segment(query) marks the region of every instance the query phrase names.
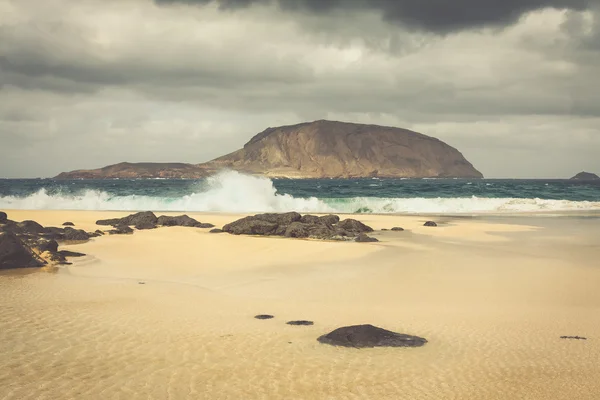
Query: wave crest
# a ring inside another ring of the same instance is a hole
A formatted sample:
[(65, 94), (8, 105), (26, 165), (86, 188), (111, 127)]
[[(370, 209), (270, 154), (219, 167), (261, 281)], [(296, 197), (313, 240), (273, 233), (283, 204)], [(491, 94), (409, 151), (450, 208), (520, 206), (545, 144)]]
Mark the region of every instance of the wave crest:
[(243, 213), (260, 212), (281, 212), (290, 211), (324, 213), (334, 212), (342, 213), (507, 213), (553, 211), (575, 211), (600, 210), (600, 202), (511, 198), (458, 197), (452, 198), (389, 198), (367, 197), (339, 198), (299, 198), (286, 194), (278, 194), (273, 182), (268, 178), (251, 176), (232, 171), (224, 171), (208, 178), (199, 184), (191, 194), (175, 197), (164, 196), (116, 195), (99, 190), (84, 190), (74, 194), (50, 194), (45, 188), (25, 197), (13, 196), (0, 197), (0, 208), (13, 209), (111, 210), (128, 211), (152, 210), (157, 211), (194, 211)]

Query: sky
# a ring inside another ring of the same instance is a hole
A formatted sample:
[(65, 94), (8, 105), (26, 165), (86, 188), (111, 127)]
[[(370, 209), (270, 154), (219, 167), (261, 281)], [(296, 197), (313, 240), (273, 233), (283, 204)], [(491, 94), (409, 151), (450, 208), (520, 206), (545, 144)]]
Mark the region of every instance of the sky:
[(567, 178), (583, 170), (600, 173), (600, 0), (233, 0), (0, 0), (0, 177), (49, 177), (68, 170), (94, 168), (125, 161), (181, 162), (200, 163), (238, 149), (255, 134), (271, 127), (324, 119), (402, 127), (439, 138), (460, 150), (487, 178)]

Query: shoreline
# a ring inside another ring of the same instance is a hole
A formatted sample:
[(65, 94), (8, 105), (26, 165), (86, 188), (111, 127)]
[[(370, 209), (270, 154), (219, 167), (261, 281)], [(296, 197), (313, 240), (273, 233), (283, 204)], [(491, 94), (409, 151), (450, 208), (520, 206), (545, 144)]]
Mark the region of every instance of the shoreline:
[[(0, 274), (0, 300), (5, 306), (0, 318), (0, 371), (0, 397), (19, 399), (48, 398), (279, 398), (286, 397), (307, 399), (348, 398), (408, 399), (457, 398), (468, 400), (517, 398), (540, 399), (594, 399), (600, 391), (599, 367), (600, 297), (600, 271), (595, 262), (600, 256), (600, 227), (593, 218), (524, 218), (497, 220), (458, 218), (437, 227), (423, 227), (424, 216), (353, 214), (355, 218), (373, 227), (379, 243), (336, 242), (208, 233), (208, 228), (166, 227), (120, 235), (98, 237), (87, 242), (59, 247), (89, 254), (52, 274), (31, 270)], [(339, 327), (355, 324), (372, 324), (388, 330), (425, 337), (429, 342), (421, 348), (344, 349), (321, 344), (316, 338)], [(131, 212), (7, 210), (9, 220), (32, 219), (47, 227), (73, 221), (76, 228), (94, 231), (96, 219), (122, 217)], [(189, 213), (190, 217), (219, 226), (246, 214)], [(314, 320), (314, 326), (287, 326), (289, 320)], [(274, 314), (273, 320), (255, 320), (257, 314)], [(379, 231), (394, 226), (404, 226), (404, 232)], [(588, 340), (565, 340), (559, 336), (581, 336)]]

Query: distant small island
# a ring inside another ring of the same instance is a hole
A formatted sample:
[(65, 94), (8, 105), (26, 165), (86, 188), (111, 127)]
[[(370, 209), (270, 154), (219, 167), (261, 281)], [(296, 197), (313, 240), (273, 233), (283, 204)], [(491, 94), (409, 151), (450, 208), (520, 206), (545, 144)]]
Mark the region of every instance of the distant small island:
[(98, 169), (63, 172), (55, 179), (104, 179), (127, 178), (201, 178), (223, 169), (229, 169), (250, 174), (281, 178), (362, 178), (369, 177), (404, 178), (483, 178), (482, 174), (456, 149), (436, 138), (400, 128), (322, 120), (268, 129), (256, 135), (241, 149), (208, 162), (200, 164), (166, 163), (121, 163)]
[(593, 173), (585, 172), (581, 172), (571, 178), (569, 179), (574, 180), (600, 180), (600, 176), (597, 175)]

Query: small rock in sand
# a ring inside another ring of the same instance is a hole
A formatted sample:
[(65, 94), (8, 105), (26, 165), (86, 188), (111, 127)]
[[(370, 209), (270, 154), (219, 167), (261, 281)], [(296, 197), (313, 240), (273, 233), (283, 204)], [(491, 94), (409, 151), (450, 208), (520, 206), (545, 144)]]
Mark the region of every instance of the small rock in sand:
[(288, 321), (286, 324), (290, 325), (301, 326), (309, 326), (314, 324), (314, 322), (313, 321), (301, 320), (296, 320), (292, 321)]
[(254, 316), (255, 319), (263, 320), (275, 318), (274, 317), (273, 315), (263, 314), (258, 315)]

